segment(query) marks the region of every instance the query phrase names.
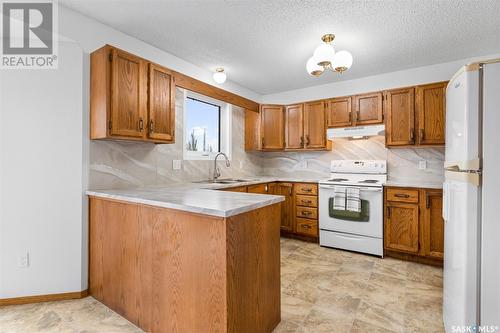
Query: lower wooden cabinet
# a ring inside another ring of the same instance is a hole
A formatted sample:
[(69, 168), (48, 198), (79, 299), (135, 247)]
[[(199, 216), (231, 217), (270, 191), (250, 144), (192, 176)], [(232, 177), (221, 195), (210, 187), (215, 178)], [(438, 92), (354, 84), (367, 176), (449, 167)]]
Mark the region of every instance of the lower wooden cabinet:
[(248, 193), (267, 194), (269, 193), (269, 185), (266, 183), (262, 184), (251, 185), (247, 187), (247, 191)]
[(285, 201), (281, 203), (281, 230), (285, 232), (293, 232), (294, 230), (293, 200), (293, 183), (272, 183), (269, 188), (270, 190), (269, 194), (280, 195), (285, 196)]
[(384, 251), (387, 256), (393, 256), (410, 260), (433, 264), (442, 264), (444, 249), (444, 222), (441, 216), (442, 206), (442, 189), (437, 189), (386, 187), (384, 195)]

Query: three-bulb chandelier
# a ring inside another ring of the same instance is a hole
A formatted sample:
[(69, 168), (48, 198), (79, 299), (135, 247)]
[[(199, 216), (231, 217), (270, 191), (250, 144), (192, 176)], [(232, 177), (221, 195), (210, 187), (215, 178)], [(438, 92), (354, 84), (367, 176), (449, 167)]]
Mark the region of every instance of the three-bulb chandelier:
[(349, 52), (344, 50), (336, 52), (332, 44), (335, 37), (335, 34), (324, 34), (321, 39), (324, 42), (315, 49), (312, 57), (306, 62), (306, 68), (308, 73), (313, 76), (319, 76), (327, 69), (341, 73), (345, 71), (351, 67), (353, 60), (352, 56)]

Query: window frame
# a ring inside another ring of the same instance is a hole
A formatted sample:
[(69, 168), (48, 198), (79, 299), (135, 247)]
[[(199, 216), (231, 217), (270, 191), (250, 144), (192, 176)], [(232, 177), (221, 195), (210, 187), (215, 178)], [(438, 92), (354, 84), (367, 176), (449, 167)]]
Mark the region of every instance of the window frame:
[[(183, 138), (182, 142), (183, 160), (213, 160), (218, 152), (224, 152), (231, 160), (231, 135), (232, 113), (231, 105), (225, 102), (187, 90), (184, 90), (183, 101)], [(194, 100), (199, 102), (208, 104), (219, 108), (218, 123), (218, 151), (210, 152), (196, 152), (186, 150), (187, 125), (186, 127), (187, 119), (187, 100), (189, 99)]]

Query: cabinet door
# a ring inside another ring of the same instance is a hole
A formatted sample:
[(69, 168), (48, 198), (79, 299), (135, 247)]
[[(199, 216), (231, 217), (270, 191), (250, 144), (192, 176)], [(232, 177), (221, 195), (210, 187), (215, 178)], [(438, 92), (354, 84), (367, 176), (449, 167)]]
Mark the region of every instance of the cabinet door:
[(418, 122), (418, 145), (445, 145), (445, 110), (446, 112), (445, 101), (447, 81), (439, 83), (426, 85), (416, 87), (416, 110)]
[(149, 64), (149, 98), (148, 113), (149, 117), (148, 130), (148, 136), (153, 139), (171, 142), (174, 141), (175, 123), (175, 87), (172, 73), (166, 69), (154, 64)]
[(261, 115), (261, 146), (262, 150), (280, 150), (284, 149), (284, 114), (283, 107), (278, 105), (261, 105), (260, 111)]
[(278, 195), (282, 195), (285, 197), (285, 201), (281, 203), (281, 230), (289, 232), (294, 232), (294, 218), (293, 195), (292, 197), (293, 189), (293, 183), (276, 183), (272, 185), (273, 190), (273, 194)]
[(304, 129), (305, 149), (321, 149), (326, 147), (326, 130), (325, 107), (325, 101), (317, 101), (313, 102), (305, 103), (304, 110)]
[(352, 116), (351, 101), (351, 97), (343, 97), (341, 98), (337, 98), (327, 101), (327, 127), (345, 127), (352, 126)]
[(112, 56), (111, 69), (111, 84), (110, 135), (114, 136), (137, 137), (144, 137), (145, 129), (145, 120), (147, 105), (147, 78), (146, 65), (145, 61), (140, 58), (114, 48), (111, 52)]
[(435, 189), (437, 190), (423, 190), (425, 207), (423, 211), (423, 234), (422, 241), (423, 255), (439, 259), (443, 259), (444, 251), (444, 222), (442, 216), (442, 190)]
[(267, 194), (269, 189), (268, 184), (258, 184), (254, 185), (251, 185), (247, 187), (248, 191), (248, 193)]
[(419, 250), (419, 206), (416, 204), (412, 204), (392, 202), (386, 202), (385, 231), (385, 238), (384, 240), (386, 249), (405, 252), (414, 254), (418, 254)]
[(304, 134), (303, 130), (304, 118), (304, 104), (297, 104), (295, 105), (291, 105), (286, 107), (285, 114), (285, 149), (302, 149), (304, 146)]
[(355, 123), (356, 125), (379, 124), (383, 123), (383, 116), (382, 93), (378, 92), (376, 93), (372, 93), (354, 96), (355, 105), (356, 117)]
[(385, 94), (386, 130), (386, 146), (394, 146), (415, 145), (415, 122), (414, 99), (414, 88), (407, 88), (388, 91)]

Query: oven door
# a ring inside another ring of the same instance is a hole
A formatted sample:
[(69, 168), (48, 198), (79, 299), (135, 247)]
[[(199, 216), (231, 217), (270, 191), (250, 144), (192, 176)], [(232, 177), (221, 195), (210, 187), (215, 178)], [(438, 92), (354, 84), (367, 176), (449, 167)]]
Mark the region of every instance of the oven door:
[(320, 229), (379, 238), (383, 238), (383, 189), (380, 187), (356, 187), (360, 189), (360, 198), (362, 202), (362, 216), (359, 218), (354, 218), (346, 211), (345, 213), (332, 211), (330, 207), (330, 202), (334, 195), (334, 185), (319, 184), (319, 225)]

